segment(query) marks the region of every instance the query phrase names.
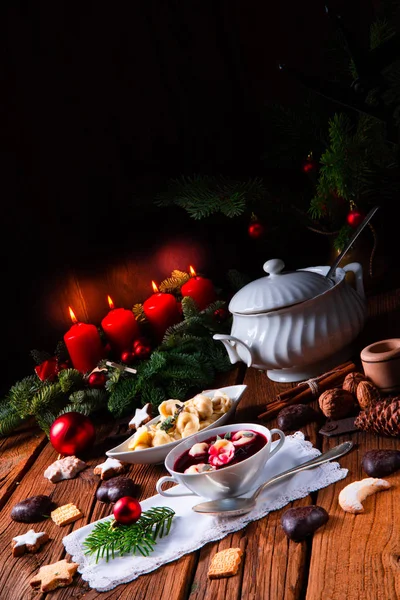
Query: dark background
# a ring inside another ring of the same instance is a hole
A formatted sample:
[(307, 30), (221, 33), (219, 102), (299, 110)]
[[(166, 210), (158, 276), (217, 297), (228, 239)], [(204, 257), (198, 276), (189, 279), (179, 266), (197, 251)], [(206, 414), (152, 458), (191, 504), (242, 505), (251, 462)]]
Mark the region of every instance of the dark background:
[[(280, 248), (252, 243), (244, 233), (247, 225), (239, 221), (195, 222), (179, 209), (156, 209), (153, 196), (172, 177), (196, 173), (244, 177), (263, 176), (267, 168), (261, 157), (266, 147), (274, 142), (264, 132), (265, 113), (270, 102), (296, 104), (301, 93), (297, 85), (278, 72), (278, 62), (288, 63), (306, 73), (324, 76), (324, 45), (334, 31), (320, 1), (274, 3), (251, 0), (148, 1), (105, 3), (28, 2), (2, 5), (5, 51), (2, 73), (2, 155), (3, 177), (2, 244), (3, 388), (30, 373), (33, 366), (29, 353), (34, 348), (51, 351), (68, 327), (64, 318), (72, 283), (78, 281), (87, 292), (82, 317), (97, 324), (106, 312), (102, 291), (113, 294), (119, 305), (131, 306), (150, 295), (150, 280), (167, 278), (172, 268), (187, 269), (189, 260), (197, 260), (197, 269), (216, 280), (231, 267), (262, 275), (262, 263), (279, 251), (290, 267), (317, 264), (327, 249), (324, 241), (304, 231), (283, 231)], [(373, 1), (334, 2), (361, 45), (366, 43), (368, 26), (374, 14)], [(158, 252), (167, 245), (169, 260), (157, 260)], [(96, 285), (102, 299), (94, 300)]]

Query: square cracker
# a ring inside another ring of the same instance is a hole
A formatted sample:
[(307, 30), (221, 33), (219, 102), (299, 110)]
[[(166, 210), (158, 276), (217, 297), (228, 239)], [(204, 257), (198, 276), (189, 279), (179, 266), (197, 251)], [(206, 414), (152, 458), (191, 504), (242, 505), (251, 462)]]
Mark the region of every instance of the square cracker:
[(217, 552), (212, 558), (208, 572), (209, 579), (215, 579), (233, 576), (238, 572), (239, 567), (243, 553), (243, 551), (239, 548), (230, 548)]
[(84, 516), (82, 512), (74, 505), (74, 504), (70, 503), (59, 507), (51, 512), (51, 518), (56, 524), (60, 526), (64, 526), (75, 521)]

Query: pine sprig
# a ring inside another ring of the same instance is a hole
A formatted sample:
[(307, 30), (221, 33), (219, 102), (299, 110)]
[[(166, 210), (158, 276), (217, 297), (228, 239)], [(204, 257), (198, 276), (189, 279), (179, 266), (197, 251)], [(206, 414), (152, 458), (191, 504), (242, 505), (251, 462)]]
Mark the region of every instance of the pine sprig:
[(213, 176), (195, 175), (193, 176), (182, 176), (171, 181), (166, 191), (157, 195), (155, 202), (158, 206), (170, 206), (174, 204), (184, 209), (192, 218), (197, 220), (208, 217), (218, 212), (230, 218), (243, 214), (248, 206), (262, 199), (267, 200), (269, 195), (261, 178), (255, 178), (244, 181), (231, 180), (225, 177), (218, 178)]
[(156, 507), (143, 512), (141, 516), (137, 522), (131, 525), (120, 525), (116, 526), (115, 520), (109, 520), (100, 522), (96, 524), (92, 531), (83, 543), (85, 550), (85, 554), (96, 555), (96, 564), (100, 558), (105, 558), (106, 562), (117, 555), (122, 556), (128, 554), (140, 554), (147, 557), (154, 549), (157, 542), (157, 538), (162, 538), (169, 534), (175, 512), (171, 509), (167, 507)]

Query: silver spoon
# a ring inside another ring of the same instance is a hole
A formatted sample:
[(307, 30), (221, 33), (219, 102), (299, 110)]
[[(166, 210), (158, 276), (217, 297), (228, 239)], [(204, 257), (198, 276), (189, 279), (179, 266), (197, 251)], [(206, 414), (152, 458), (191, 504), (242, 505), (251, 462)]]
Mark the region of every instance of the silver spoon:
[(341, 260), (351, 247), (372, 218), (379, 208), (379, 206), (374, 206), (369, 212), (357, 228), (346, 245), (341, 251), (324, 277), (328, 278), (334, 278), (336, 270)]
[(259, 487), (251, 497), (243, 498), (227, 498), (204, 502), (191, 507), (195, 512), (211, 514), (217, 514), (225, 517), (234, 516), (239, 516), (250, 512), (256, 505), (256, 501), (259, 495), (265, 488), (282, 480), (295, 473), (312, 468), (339, 457), (347, 453), (353, 446), (353, 442), (347, 441), (333, 448), (317, 457), (285, 471), (273, 477)]

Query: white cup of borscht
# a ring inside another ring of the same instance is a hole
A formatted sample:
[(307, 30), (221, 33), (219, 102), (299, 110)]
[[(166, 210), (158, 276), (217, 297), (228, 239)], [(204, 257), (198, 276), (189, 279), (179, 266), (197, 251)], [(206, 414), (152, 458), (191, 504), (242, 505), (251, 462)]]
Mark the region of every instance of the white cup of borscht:
[[(169, 452), (165, 459), (164, 464), (170, 475), (162, 477), (157, 481), (156, 490), (161, 495), (171, 497), (175, 496), (196, 495), (212, 500), (243, 495), (263, 482), (263, 466), (282, 446), (285, 440), (285, 434), (279, 429), (269, 429), (259, 424), (247, 423), (240, 423), (217, 427), (206, 431), (200, 432), (181, 442)], [(173, 486), (163, 490), (164, 483), (182, 484), (185, 488)], [(279, 436), (279, 440), (272, 449), (272, 437), (275, 433)]]

